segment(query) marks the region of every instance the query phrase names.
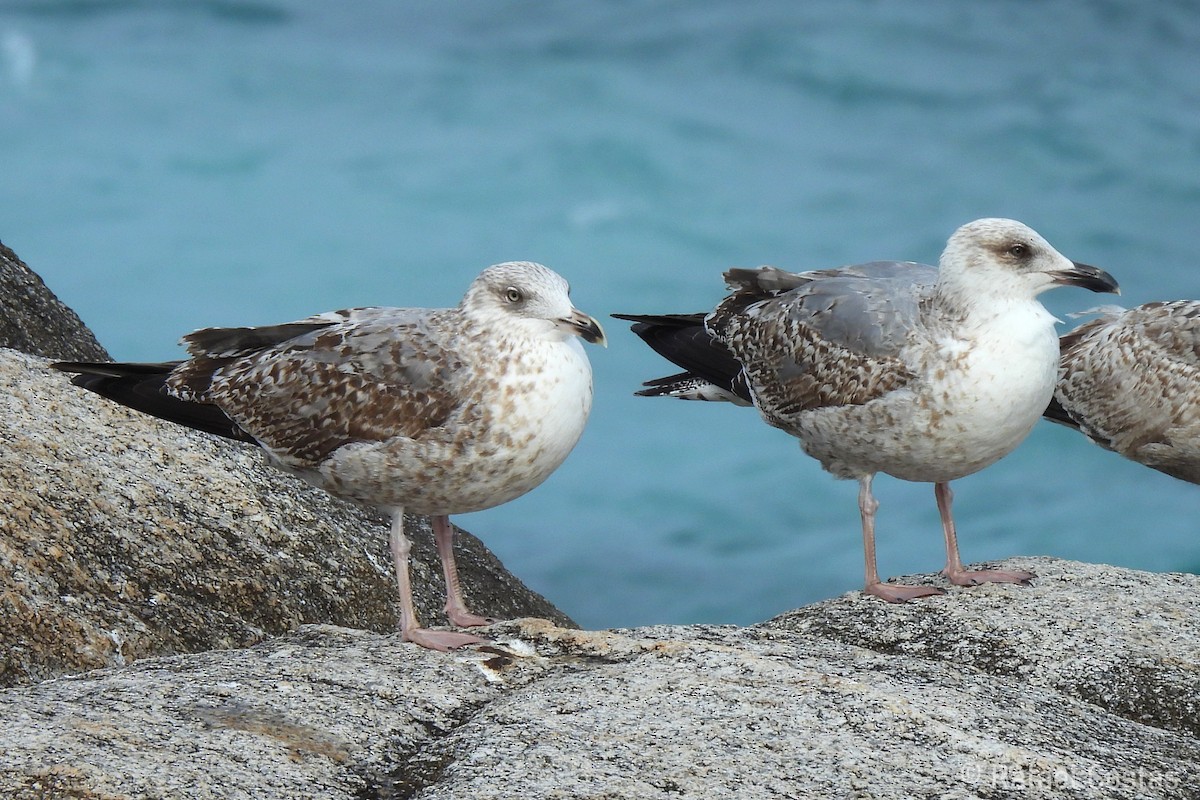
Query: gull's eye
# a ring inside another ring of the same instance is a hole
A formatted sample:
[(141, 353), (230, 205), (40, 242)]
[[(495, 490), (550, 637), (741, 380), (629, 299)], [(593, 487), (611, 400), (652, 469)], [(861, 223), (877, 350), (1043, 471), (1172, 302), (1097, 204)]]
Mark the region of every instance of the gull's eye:
[(1007, 254), (1015, 259), (1023, 260), (1030, 256), (1030, 247), (1024, 243), (1018, 242), (1009, 246), (1007, 250)]
[(504, 292), (504, 297), (505, 301), (511, 304), (516, 304), (520, 302), (524, 299), (524, 295), (520, 290), (515, 287), (508, 287)]

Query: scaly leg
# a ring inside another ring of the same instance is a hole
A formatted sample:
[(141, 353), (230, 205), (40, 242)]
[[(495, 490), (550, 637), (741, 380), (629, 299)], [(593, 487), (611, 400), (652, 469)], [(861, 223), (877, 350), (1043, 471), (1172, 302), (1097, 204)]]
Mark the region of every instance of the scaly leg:
[(1037, 575), (1022, 571), (987, 570), (969, 571), (964, 569), (960, 558), (955, 525), (951, 510), (953, 495), (948, 483), (940, 482), (935, 484), (935, 494), (944, 532), (947, 557), (947, 563), (943, 573), (953, 585), (968, 586), (989, 582), (1026, 584)]
[(447, 601), (445, 607), (445, 611), (451, 624), (463, 627), (481, 626), (494, 624), (497, 620), (476, 615), (469, 611), (462, 596), (461, 587), (453, 551), (454, 530), (447, 515), (432, 516), (432, 524), (435, 536), (435, 541), (441, 561), (446, 587)]
[(445, 651), (465, 645), (486, 641), (475, 636), (448, 631), (438, 631), (422, 628), (417, 617), (413, 602), (409, 563), (411, 543), (403, 531), (403, 509), (393, 507), (389, 540), (394, 562), (401, 602), (401, 618), (400, 623), (402, 639), (430, 649)]
[(866, 581), (865, 592), (892, 603), (901, 603), (915, 598), (945, 593), (941, 589), (930, 586), (910, 586), (894, 584), (886, 584), (880, 581), (877, 570), (875, 543), (875, 515), (878, 508), (878, 502), (873, 496), (871, 489), (874, 475), (868, 475), (859, 479), (859, 505), (863, 531)]

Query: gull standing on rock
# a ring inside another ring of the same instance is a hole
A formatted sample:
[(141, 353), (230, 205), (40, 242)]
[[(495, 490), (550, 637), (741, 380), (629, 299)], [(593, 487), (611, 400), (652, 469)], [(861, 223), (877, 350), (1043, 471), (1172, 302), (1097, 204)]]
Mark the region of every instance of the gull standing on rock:
[(1092, 441), (1127, 458), (1184, 481), (1200, 484), (1200, 301), (1179, 300), (1149, 303), (1127, 310), (1116, 307), (1100, 309), (1102, 315), (1061, 336), (1061, 360), (1055, 396), (1044, 416), (1080, 431)]
[(453, 529), (447, 515), (477, 511), (505, 503), (537, 487), (562, 463), (582, 434), (592, 403), (592, 371), (578, 339), (606, 344), (598, 321), (571, 306), (567, 281), (548, 268), (531, 262), (509, 262), (484, 269), (455, 309), (361, 308), (325, 313), (287, 324), (265, 327), (203, 329), (184, 337), (190, 360), (151, 364), (58, 362), (53, 367), (77, 374), (74, 383), (131, 408), (217, 435), (260, 445), (271, 464), (341, 498), (388, 509), (392, 519), (390, 541), (401, 599), (401, 629), (405, 640), (440, 651), (484, 640), (470, 634), (422, 628), (414, 612), (408, 564), (410, 543), (403, 531), (403, 511), (431, 515), (447, 588), (446, 614), (454, 626), (480, 626), (492, 621), (469, 612), (463, 600), (453, 554)]
[(1031, 228), (1010, 219), (981, 219), (962, 226), (951, 236), (936, 268), (910, 262), (885, 261), (795, 274), (773, 268), (733, 269), (724, 274), (732, 293), (708, 315), (613, 315), (636, 323), (632, 329), (654, 349), (686, 372), (647, 382), (641, 395), (728, 401), (757, 407), (766, 422), (798, 438), (803, 449), (836, 477), (857, 479), (865, 554), (866, 592), (895, 603), (942, 592), (934, 587), (885, 584), (878, 577), (875, 554), (876, 501), (870, 488), (878, 471), (904, 480), (934, 483), (947, 551), (946, 577), (956, 586), (993, 582), (1025, 583), (1034, 576), (1026, 572), (964, 569), (959, 557), (949, 482), (985, 468), (1010, 452), (1026, 437), (1046, 408), (1054, 389), (1059, 353), (1053, 318), (1035, 297), (1055, 285), (1077, 285), (1096, 291), (1117, 292), (1117, 282), (1105, 271), (1065, 259)]

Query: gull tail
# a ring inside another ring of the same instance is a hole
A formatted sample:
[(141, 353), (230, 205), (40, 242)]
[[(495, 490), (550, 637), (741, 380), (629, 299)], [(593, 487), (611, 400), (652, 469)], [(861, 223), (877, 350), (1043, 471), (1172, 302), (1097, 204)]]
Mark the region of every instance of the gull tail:
[(634, 322), (631, 329), (656, 352), (685, 371), (681, 373), (648, 381), (643, 384), (646, 388), (636, 393), (640, 396), (661, 396), (692, 400), (723, 401), (745, 406), (753, 404), (741, 365), (725, 346), (711, 335), (704, 325), (705, 314), (682, 314), (648, 315), (612, 314), (616, 318)]
[(736, 405), (747, 406), (752, 404), (747, 400), (712, 383), (685, 372), (646, 381), (642, 384), (645, 388), (636, 392), (634, 395), (648, 397), (669, 397), (686, 400), (730, 402)]
[(168, 393), (165, 380), (182, 361), (155, 363), (61, 362), (51, 363), (51, 368), (73, 374), (72, 383), (124, 406), (162, 419), (226, 438), (253, 443), (258, 443), (215, 405), (180, 399)]

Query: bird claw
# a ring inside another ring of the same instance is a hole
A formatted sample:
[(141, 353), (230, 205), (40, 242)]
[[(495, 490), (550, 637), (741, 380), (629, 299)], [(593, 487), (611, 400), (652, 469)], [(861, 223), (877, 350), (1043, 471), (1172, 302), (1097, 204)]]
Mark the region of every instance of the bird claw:
[(485, 643), (489, 640), (469, 634), (452, 631), (433, 630), (419, 627), (402, 631), (402, 640), (411, 642), (425, 648), (445, 652), (471, 644)]
[(454, 611), (447, 609), (446, 613), (450, 624), (459, 627), (480, 627), (495, 624), (500, 621), (490, 617), (483, 617), (470, 612), (460, 611)]
[(873, 595), (891, 603), (902, 603), (917, 598), (945, 594), (945, 590), (932, 586), (915, 586), (896, 584), (875, 583), (866, 585), (864, 590), (866, 594)]
[(1035, 574), (1022, 571), (990, 570), (981, 570), (973, 571), (964, 570), (956, 572), (944, 572), (945, 577), (954, 585), (963, 586), (976, 586), (985, 583), (1008, 583), (1028, 586), (1032, 580), (1037, 577)]

